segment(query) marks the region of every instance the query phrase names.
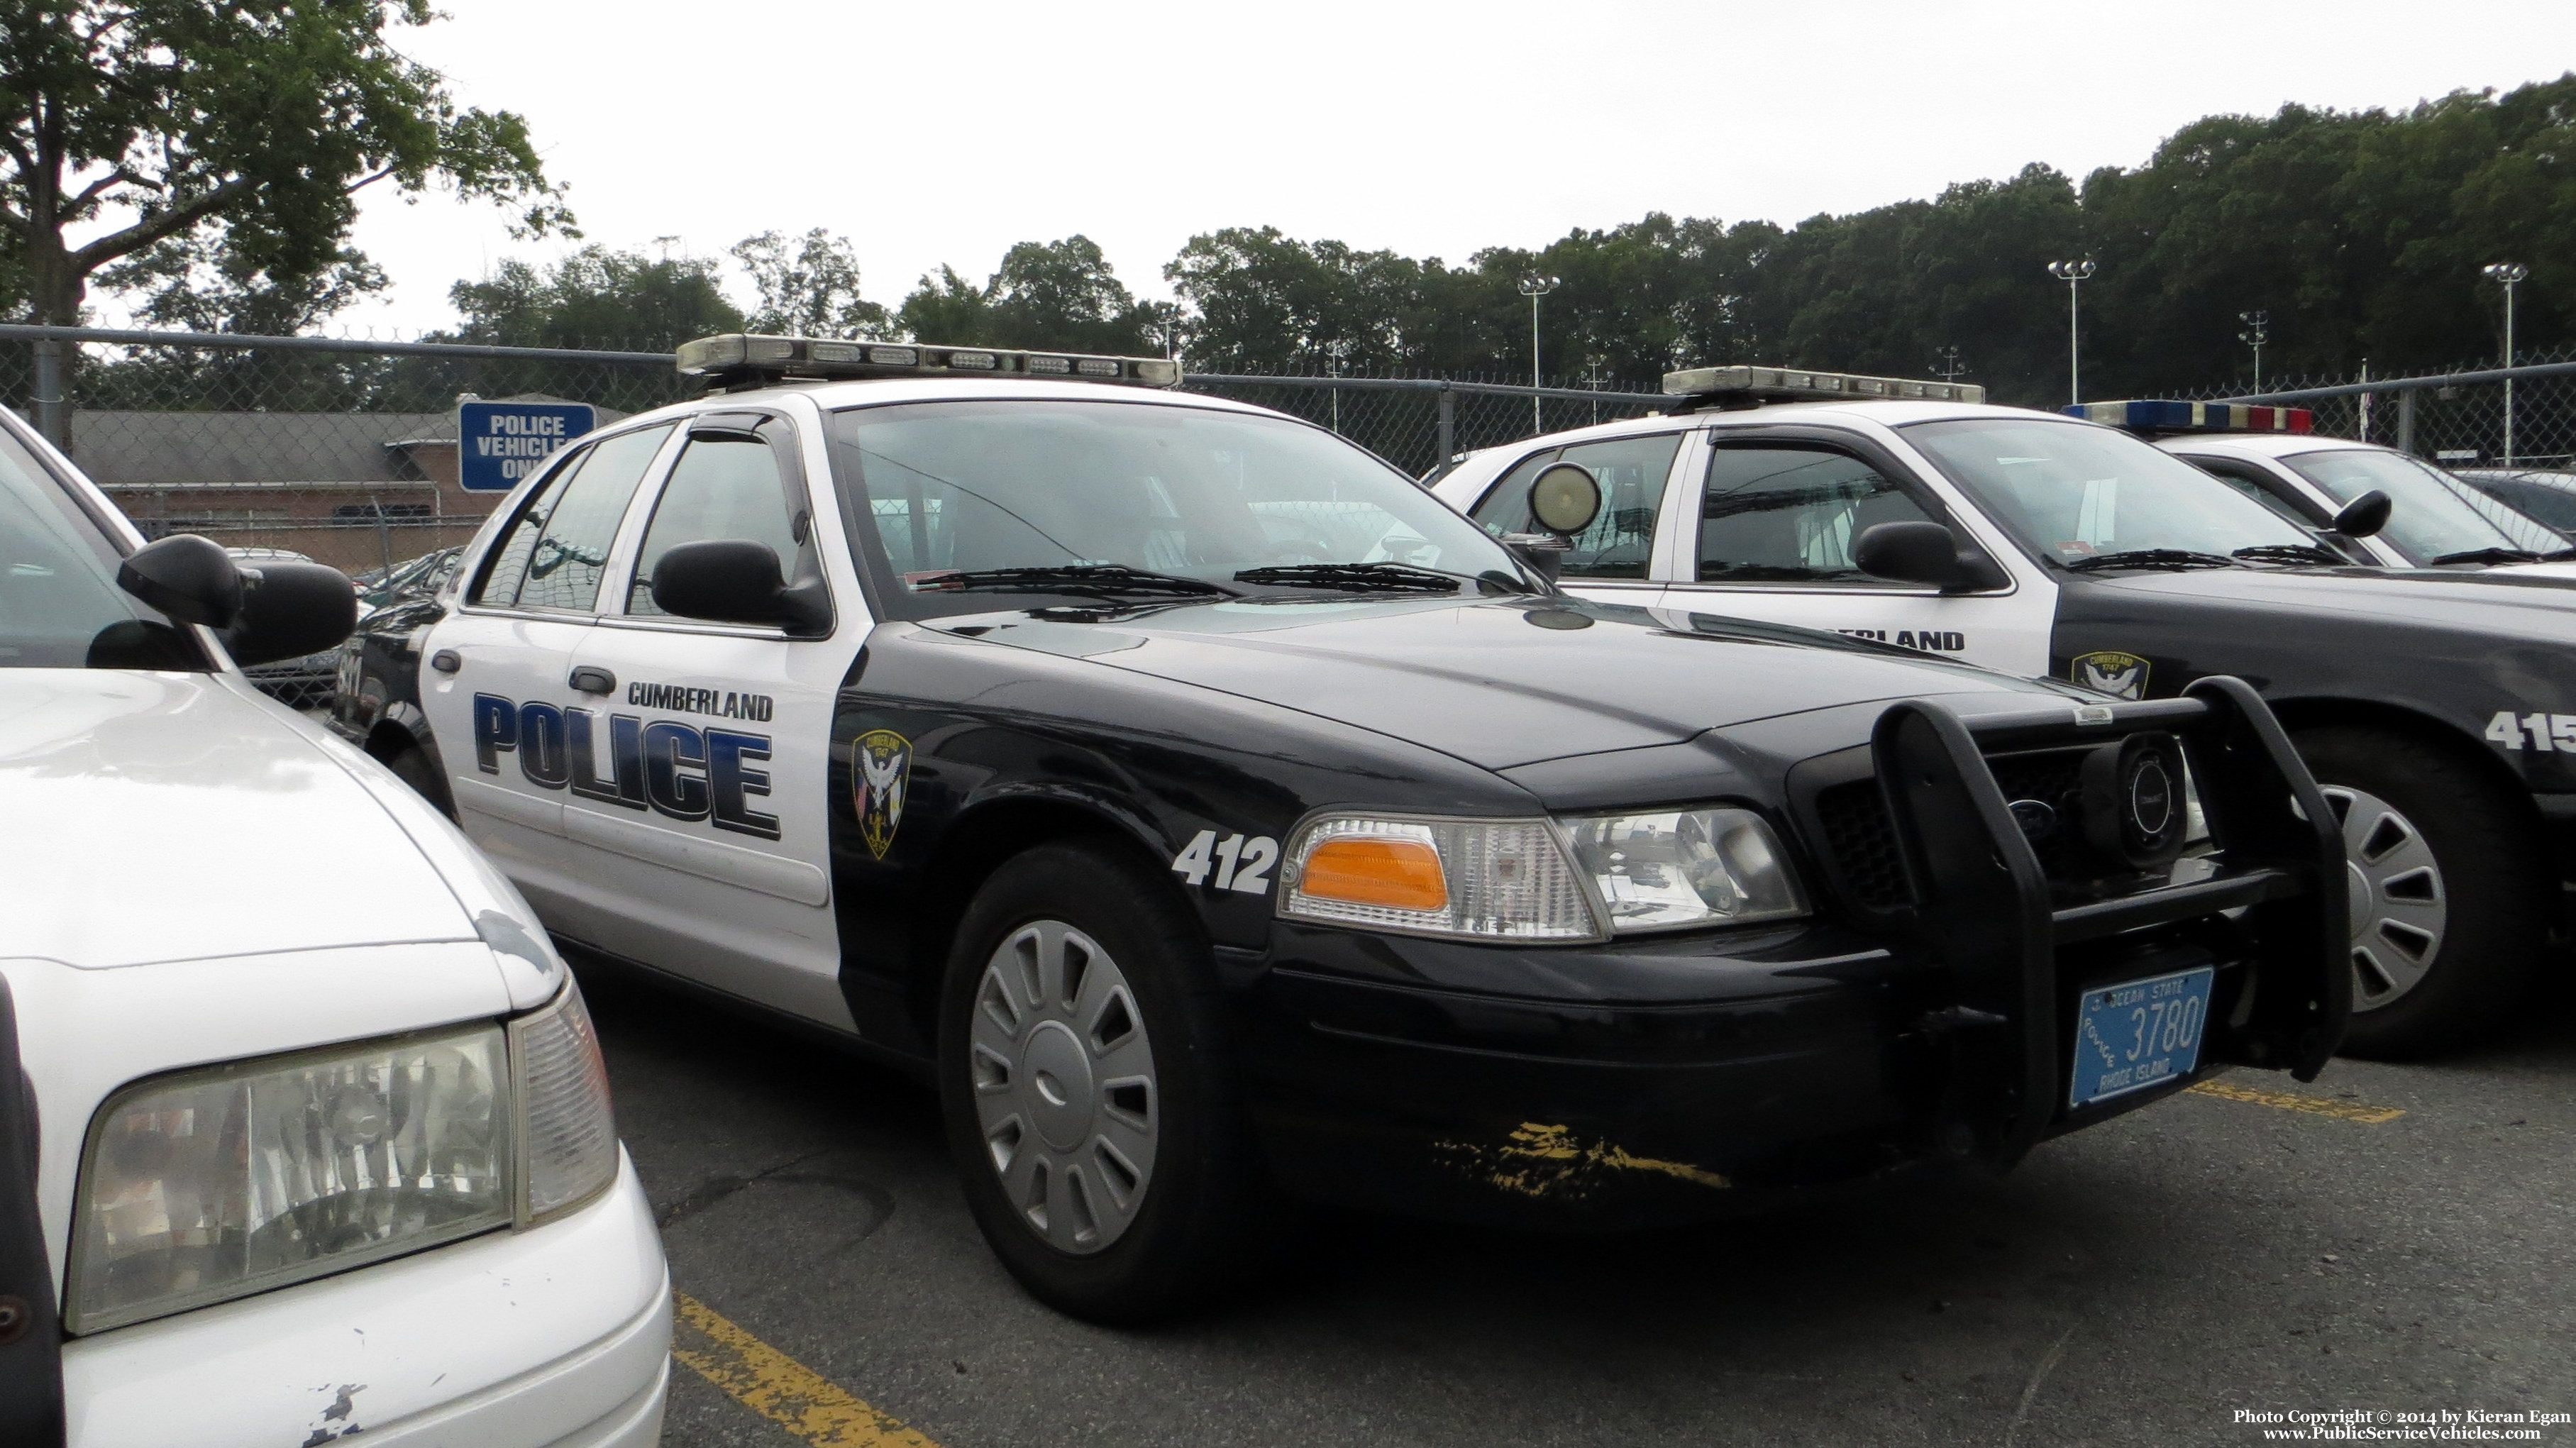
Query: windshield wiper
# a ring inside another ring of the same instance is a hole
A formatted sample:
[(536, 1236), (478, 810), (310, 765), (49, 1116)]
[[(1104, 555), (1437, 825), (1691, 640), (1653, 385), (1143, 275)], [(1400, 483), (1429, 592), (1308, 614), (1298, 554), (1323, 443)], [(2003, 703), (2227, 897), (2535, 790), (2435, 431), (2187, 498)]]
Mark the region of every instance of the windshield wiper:
[(1390, 561), (1358, 563), (1321, 563), (1263, 566), (1237, 571), (1233, 576), (1236, 582), (1352, 592), (1398, 591), (1433, 593), (1456, 593), (1461, 585), (1456, 577), (1411, 565)]
[(1114, 564), (1075, 564), (954, 571), (912, 577), (907, 582), (917, 592), (979, 591), (1070, 594), (1106, 597), (1160, 594), (1239, 598), (1241, 591), (1213, 581), (1131, 568)]
[(2428, 566), (2469, 563), (2487, 565), (2540, 561), (2543, 555), (2530, 550), (2496, 546), (2460, 551), (2436, 556), (2429, 560)]
[(2319, 563), (2337, 566), (2347, 565), (2350, 560), (2321, 545), (2307, 544), (2264, 544), (2232, 550), (2232, 556), (2238, 559), (2261, 562), (2292, 563)]
[(2236, 560), (2227, 556), (2189, 550), (2165, 548), (2149, 548), (2117, 551), (2073, 560), (2062, 565), (2072, 571), (2088, 571), (2110, 568), (2184, 569), (2235, 567)]

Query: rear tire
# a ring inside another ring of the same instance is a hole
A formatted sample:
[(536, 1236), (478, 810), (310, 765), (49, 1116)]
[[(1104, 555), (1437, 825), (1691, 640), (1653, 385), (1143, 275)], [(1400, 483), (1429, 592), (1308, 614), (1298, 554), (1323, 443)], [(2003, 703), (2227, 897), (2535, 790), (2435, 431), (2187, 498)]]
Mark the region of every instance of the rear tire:
[(389, 770), (453, 822), (456, 814), (442, 774), (423, 749), (415, 745), (407, 745), (396, 749), (384, 762)]
[(1066, 843), (1039, 846), (1003, 864), (974, 895), (955, 936), (939, 999), (939, 1084), (950, 1147), (970, 1208), (993, 1251), (1030, 1294), (1063, 1313), (1098, 1323), (1129, 1326), (1172, 1316), (1233, 1288), (1273, 1255), (1283, 1214), (1258, 1165), (1225, 1057), (1210, 951), (1198, 921), (1159, 876), (1108, 847)]
[(2353, 928), (2354, 1010), (2341, 1053), (2362, 1058), (2401, 1059), (2428, 1055), (2459, 1047), (2494, 1028), (2524, 996), (2542, 961), (2556, 881), (2548, 852), (2517, 799), (2459, 752), (2399, 734), (2359, 727), (2334, 726), (2300, 731), (2294, 740), (2344, 827)]

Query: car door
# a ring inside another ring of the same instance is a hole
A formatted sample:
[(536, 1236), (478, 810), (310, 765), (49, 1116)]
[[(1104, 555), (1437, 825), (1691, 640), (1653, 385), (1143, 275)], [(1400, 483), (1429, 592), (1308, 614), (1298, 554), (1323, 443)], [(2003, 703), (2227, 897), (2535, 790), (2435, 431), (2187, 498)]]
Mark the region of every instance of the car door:
[(508, 520), (495, 532), (452, 612), (422, 640), (421, 703), (440, 751), (460, 825), (551, 918), (579, 898), (582, 886), (563, 866), (563, 805), (570, 779), (566, 717), (561, 702), (573, 653), (593, 625), (613, 545), (635, 493), (676, 429), (663, 423), (618, 433), (572, 449), (513, 502)]
[[(662, 482), (639, 504), (640, 532), (622, 594), (576, 645), (564, 710), (568, 739), (564, 829), (590, 893), (566, 927), (578, 939), (669, 972), (842, 1029), (855, 1029), (838, 986), (840, 955), (829, 882), (827, 766), (833, 706), (868, 624), (833, 509), (816, 505), (812, 480), (825, 476), (817, 449), (810, 469), (799, 421), (782, 410), (703, 413), (691, 421)], [(834, 625), (818, 636), (793, 637), (780, 628), (671, 617), (654, 602), (651, 577), (659, 559), (680, 543), (742, 538), (768, 545), (781, 561), (784, 583), (821, 576), (835, 598)]]
[(1568, 591), (1596, 599), (1646, 606), (1658, 601), (1663, 587), (1655, 581), (1652, 556), (1670, 477), (1688, 432), (1678, 430), (1616, 437), (1541, 449), (1514, 463), (1478, 501), (1470, 516), (1496, 535), (1543, 531), (1530, 516), (1528, 497), (1538, 472), (1559, 461), (1577, 463), (1591, 472), (1602, 491), (1602, 506), (1591, 527), (1574, 538), (1559, 573)]
[(1984, 546), (2010, 580), (2000, 588), (1958, 593), (1871, 577), (1852, 563), (1852, 548), (1862, 532), (1882, 522), (1934, 521), (1952, 527), (1971, 548), (1984, 543), (1894, 451), (1859, 433), (1818, 426), (1710, 428), (1703, 462), (1668, 516), (1682, 533), (1666, 551), (1663, 608), (1792, 624), (1841, 633), (2034, 677), (2048, 673), (2055, 590), (2005, 548)]

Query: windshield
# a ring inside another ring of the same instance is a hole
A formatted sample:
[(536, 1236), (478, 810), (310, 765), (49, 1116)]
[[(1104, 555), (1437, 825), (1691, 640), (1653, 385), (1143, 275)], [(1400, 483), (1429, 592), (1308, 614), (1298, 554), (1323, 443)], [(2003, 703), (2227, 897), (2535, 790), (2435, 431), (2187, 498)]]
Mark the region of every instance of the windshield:
[(2413, 563), (2424, 564), (2445, 556), (2494, 549), (2552, 552), (2569, 546), (2565, 538), (2493, 499), (2470, 495), (2427, 465), (2401, 453), (2372, 449), (2337, 449), (2290, 455), (2281, 461), (2341, 503), (2349, 503), (2372, 489), (2387, 493), (2394, 507), (2380, 536)]
[(1162, 598), (1259, 594), (1282, 590), (1478, 592), (1486, 582), (1514, 592), (1527, 587), (1507, 550), (1388, 465), (1329, 433), (1284, 419), (1157, 403), (995, 400), (923, 403), (849, 409), (836, 414), (837, 465), (864, 505), (891, 610), (907, 618), (996, 610), (996, 591), (1096, 596), (1151, 593)]
[(17, 441), (0, 429), (0, 667), (202, 669), (209, 666), (188, 637), (113, 583), (119, 555), (112, 541)]
[(2155, 551), (2209, 555), (2223, 563), (2241, 550), (2285, 548), (2316, 554), (2315, 537), (2207, 473), (2128, 434), (2102, 427), (2035, 417), (1966, 419), (1913, 424), (1903, 433), (1986, 511), (2039, 557), (2063, 564)]

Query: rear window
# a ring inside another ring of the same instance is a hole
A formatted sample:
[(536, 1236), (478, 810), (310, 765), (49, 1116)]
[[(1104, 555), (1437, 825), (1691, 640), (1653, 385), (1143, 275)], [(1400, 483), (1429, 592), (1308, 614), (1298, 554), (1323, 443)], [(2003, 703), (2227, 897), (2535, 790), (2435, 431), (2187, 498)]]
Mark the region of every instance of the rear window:
[(0, 668), (132, 668), (202, 670), (211, 666), (190, 635), (115, 585), (114, 574), (121, 557), (113, 539), (83, 511), (71, 494), (13, 437), (0, 430)]

